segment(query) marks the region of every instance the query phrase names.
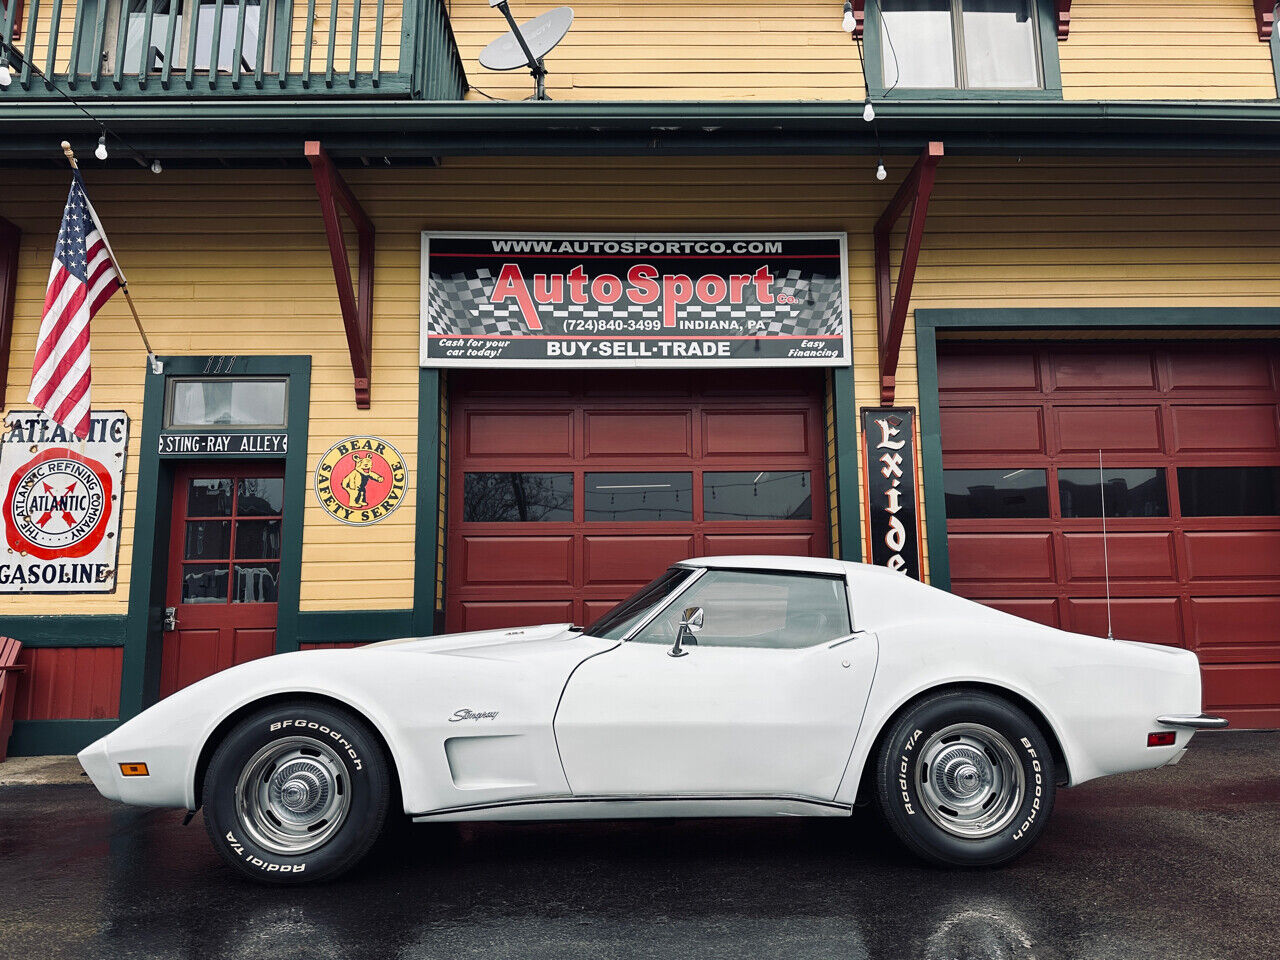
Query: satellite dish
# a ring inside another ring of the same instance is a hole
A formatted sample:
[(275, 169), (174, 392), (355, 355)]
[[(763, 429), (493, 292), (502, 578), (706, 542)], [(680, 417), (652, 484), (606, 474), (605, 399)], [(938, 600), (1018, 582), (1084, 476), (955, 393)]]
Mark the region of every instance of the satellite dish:
[(537, 83), (536, 99), (546, 99), (544, 82), (546, 73), (542, 60), (565, 36), (573, 23), (574, 12), (572, 7), (564, 6), (547, 11), (521, 25), (517, 25), (506, 1), (495, 3), (491, 0), (491, 5), (498, 7), (513, 28), (509, 32), (491, 42), (479, 55), (479, 63), (487, 69), (502, 71), (529, 68)]
[[(573, 7), (562, 6), (543, 13), (527, 22), (518, 28), (534, 60), (540, 60), (560, 42), (571, 27), (574, 17)], [(505, 71), (531, 66), (514, 31), (509, 32), (493, 41), (478, 55), (481, 65), (494, 71)]]

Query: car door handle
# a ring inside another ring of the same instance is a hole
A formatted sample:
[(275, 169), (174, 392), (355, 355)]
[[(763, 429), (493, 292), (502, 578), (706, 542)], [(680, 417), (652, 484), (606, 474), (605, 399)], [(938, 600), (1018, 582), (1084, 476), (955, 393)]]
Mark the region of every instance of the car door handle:
[(869, 635), (871, 631), (862, 630), (858, 630), (844, 637), (836, 639), (828, 644), (828, 650), (852, 641)]

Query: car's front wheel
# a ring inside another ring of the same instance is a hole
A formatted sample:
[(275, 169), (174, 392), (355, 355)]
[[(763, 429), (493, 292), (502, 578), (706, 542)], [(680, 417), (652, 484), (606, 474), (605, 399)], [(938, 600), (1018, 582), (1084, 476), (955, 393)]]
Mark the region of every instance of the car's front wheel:
[(338, 707), (300, 701), (272, 705), (245, 718), (230, 731), (216, 749), (207, 768), (203, 790), (204, 820), (211, 840), (225, 860), (241, 872), (257, 880), (278, 883), (298, 883), (333, 878), (355, 864), (376, 841), (387, 815), (391, 791), (388, 761), (377, 738), (363, 719)]
[(911, 851), (934, 863), (957, 866), (985, 866), (1008, 862), (1027, 850), (1044, 829), (1055, 795), (1055, 769), (1050, 748), (1038, 726), (1022, 710), (1002, 698), (976, 689), (929, 695), (909, 708), (893, 725), (881, 744), (876, 771), (879, 806), (890, 826)]

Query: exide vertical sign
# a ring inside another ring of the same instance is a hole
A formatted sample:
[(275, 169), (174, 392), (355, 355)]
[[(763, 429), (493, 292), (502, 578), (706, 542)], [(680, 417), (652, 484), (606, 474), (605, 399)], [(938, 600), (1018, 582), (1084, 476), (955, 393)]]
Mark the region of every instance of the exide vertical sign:
[(751, 366), (848, 365), (847, 240), (843, 234), (697, 236), (677, 235), (612, 236), (537, 234), (423, 234), (421, 362), (423, 366), (666, 367), (689, 365)]
[(867, 472), (868, 530), (872, 563), (888, 567), (920, 580), (920, 542), (916, 495), (913, 429), (913, 410), (908, 408), (864, 408), (862, 430)]

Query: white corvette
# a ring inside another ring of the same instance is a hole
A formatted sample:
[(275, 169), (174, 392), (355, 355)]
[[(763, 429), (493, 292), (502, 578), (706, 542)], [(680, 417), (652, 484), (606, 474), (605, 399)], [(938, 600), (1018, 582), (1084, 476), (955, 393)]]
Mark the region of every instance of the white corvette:
[(874, 801), (909, 849), (944, 864), (987, 865), (1008, 861), (1028, 848), (1044, 828), (1058, 787), (1178, 761), (1196, 728), (1225, 726), (1227, 721), (1202, 715), (1198, 658), (1184, 650), (1066, 633), (995, 611), (879, 568), (834, 560), (754, 556), (692, 560), (675, 565), (586, 630), (566, 624), (450, 635), (268, 657), (216, 674), (165, 699), (85, 749), (78, 757), (102, 795), (134, 804), (202, 809), (210, 838), (229, 864), (269, 882), (297, 882), (334, 876), (354, 864), (374, 843), (393, 804), (418, 821), (711, 816), (847, 816), (856, 803)]

